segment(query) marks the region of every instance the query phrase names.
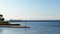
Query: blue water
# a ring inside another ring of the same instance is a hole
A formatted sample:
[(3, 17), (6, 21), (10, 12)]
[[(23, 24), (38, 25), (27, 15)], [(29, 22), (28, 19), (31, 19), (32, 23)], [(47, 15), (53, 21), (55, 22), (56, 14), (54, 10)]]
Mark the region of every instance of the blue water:
[(22, 28), (0, 28), (0, 30), (4, 30), (2, 32), (2, 34), (60, 34), (60, 27), (58, 26), (60, 23), (60, 22), (27, 22), (27, 24), (24, 23), (26, 22), (9, 22), (12, 23), (18, 23), (18, 24), (30, 26), (32, 28), (26, 28), (28, 29)]

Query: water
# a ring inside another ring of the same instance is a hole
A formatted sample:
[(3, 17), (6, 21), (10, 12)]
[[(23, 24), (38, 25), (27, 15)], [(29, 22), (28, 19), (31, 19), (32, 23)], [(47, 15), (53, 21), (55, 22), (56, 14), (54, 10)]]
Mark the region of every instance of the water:
[[(28, 29), (22, 28), (0, 28), (1, 31), (2, 29), (2, 34), (60, 34), (60, 27), (57, 26), (60, 24), (60, 22), (27, 22), (27, 24), (26, 25), (32, 27), (30, 28), (26, 28)], [(26, 22), (9, 22), (12, 23), (17, 23), (23, 25), (25, 25), (25, 23)]]

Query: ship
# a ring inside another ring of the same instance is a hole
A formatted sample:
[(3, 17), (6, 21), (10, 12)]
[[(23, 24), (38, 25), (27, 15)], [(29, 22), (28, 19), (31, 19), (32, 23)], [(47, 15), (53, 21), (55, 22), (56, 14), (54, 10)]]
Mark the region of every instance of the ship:
[(20, 24), (12, 24), (3, 20), (6, 20), (4, 19), (2, 14), (0, 14), (0, 27), (4, 27), (13, 28), (31, 28), (27, 26), (23, 26)]

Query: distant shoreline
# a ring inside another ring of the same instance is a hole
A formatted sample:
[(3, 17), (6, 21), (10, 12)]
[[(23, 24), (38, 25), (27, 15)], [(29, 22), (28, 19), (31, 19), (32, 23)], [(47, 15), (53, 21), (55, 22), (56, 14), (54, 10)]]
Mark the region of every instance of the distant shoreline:
[(60, 22), (60, 20), (10, 20), (7, 22)]

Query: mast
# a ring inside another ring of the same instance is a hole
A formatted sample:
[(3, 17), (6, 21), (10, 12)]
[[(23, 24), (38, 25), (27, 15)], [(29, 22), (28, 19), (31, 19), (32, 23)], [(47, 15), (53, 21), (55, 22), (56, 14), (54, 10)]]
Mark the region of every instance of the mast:
[[(27, 34), (27, 29), (26, 28), (30, 28), (31, 27), (27, 27), (27, 22), (25, 20), (25, 26), (20, 26), (20, 24), (10, 24), (9, 22), (5, 22), (2, 14), (0, 14), (0, 26), (2, 27), (6, 27), (17, 28), (25, 28), (25, 32), (25, 34)], [(0, 30), (0, 34), (4, 33), (3, 32), (3, 30)]]

